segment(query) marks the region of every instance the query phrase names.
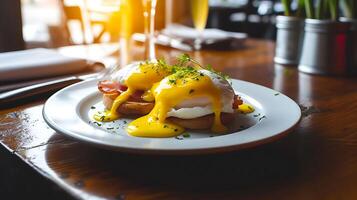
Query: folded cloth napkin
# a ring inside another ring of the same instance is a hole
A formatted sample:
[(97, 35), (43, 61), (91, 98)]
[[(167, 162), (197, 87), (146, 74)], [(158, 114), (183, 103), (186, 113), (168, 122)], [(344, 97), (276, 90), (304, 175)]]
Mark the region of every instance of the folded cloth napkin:
[(244, 43), (247, 37), (248, 37), (246, 33), (229, 32), (217, 29), (206, 29), (201, 33), (196, 30), (196, 29), (189, 27), (177, 24), (170, 25), (161, 32), (162, 34), (180, 41), (182, 43), (190, 46), (193, 48), (195, 45), (195, 40), (200, 38), (201, 42), (201, 48), (204, 49), (224, 50), (239, 49), (244, 47)]
[(79, 72), (84, 70), (88, 65), (86, 59), (74, 58), (66, 56), (59, 53), (55, 50), (45, 49), (40, 48), (38, 49), (34, 49), (4, 53), (0, 53), (0, 82), (6, 81), (10, 81), (30, 79), (68, 74)]
[(247, 38), (247, 34), (243, 33), (233, 32), (224, 31), (219, 29), (205, 29), (202, 33), (202, 35), (200, 32), (193, 28), (182, 25), (176, 24), (172, 24), (165, 28), (162, 32), (163, 34), (174, 37), (179, 38), (186, 40), (194, 40), (198, 38), (200, 36), (204, 43), (204, 41), (216, 41), (230, 39), (243, 39)]

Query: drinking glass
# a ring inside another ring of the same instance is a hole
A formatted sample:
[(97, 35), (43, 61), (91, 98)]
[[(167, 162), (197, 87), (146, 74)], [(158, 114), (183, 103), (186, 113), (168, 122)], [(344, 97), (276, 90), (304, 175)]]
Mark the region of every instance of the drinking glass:
[(202, 45), (202, 42), (203, 32), (206, 26), (208, 16), (209, 8), (209, 0), (190, 0), (191, 6), (191, 10), (193, 22), (195, 28), (198, 32), (199, 35), (198, 36), (194, 43), (194, 47), (196, 51), (197, 50), (201, 49)]
[(130, 63), (132, 58), (131, 59), (130, 48), (130, 40), (132, 33), (132, 9), (133, 11), (132, 5), (129, 0), (120, 0), (120, 51), (120, 66), (124, 66)]
[(155, 23), (155, 16), (157, 0), (142, 0), (144, 20), (144, 30), (146, 38), (145, 39), (145, 55), (146, 59), (150, 60), (154, 60), (156, 59), (155, 50), (155, 39), (154, 35)]

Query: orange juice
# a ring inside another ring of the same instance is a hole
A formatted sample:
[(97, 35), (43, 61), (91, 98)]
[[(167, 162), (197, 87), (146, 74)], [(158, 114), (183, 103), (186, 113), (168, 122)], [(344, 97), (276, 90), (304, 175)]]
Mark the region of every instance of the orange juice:
[(191, 9), (193, 21), (195, 28), (200, 31), (203, 31), (206, 26), (209, 9), (209, 0), (190, 0), (191, 4)]
[(121, 0), (120, 3), (120, 36), (124, 38), (130, 38), (132, 33), (132, 4), (129, 2), (132, 0)]

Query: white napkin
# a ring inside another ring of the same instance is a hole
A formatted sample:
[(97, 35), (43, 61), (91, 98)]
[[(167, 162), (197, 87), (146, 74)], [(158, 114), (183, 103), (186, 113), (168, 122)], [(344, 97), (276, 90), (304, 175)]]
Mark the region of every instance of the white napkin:
[(4, 53), (0, 53), (0, 81), (7, 81), (29, 79), (67, 74), (79, 72), (85, 69), (88, 65), (86, 60), (78, 58), (74, 58), (63, 55), (54, 50), (46, 49), (34, 49)]
[(222, 40), (231, 38), (232, 39), (240, 39), (247, 38), (247, 34), (243, 33), (231, 32), (224, 31), (219, 29), (206, 29), (202, 32), (202, 36), (196, 29), (193, 28), (178, 24), (172, 24), (165, 28), (162, 32), (163, 34), (174, 37), (191, 40), (197, 39), (200, 35), (203, 41), (208, 40)]

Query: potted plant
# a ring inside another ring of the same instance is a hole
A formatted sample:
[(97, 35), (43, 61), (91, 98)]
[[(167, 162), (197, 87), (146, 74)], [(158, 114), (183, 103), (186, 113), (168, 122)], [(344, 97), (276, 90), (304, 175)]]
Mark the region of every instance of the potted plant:
[(298, 0), (298, 4), (297, 8), (294, 13), (291, 8), (292, 0), (281, 0), (284, 8), (284, 15), (277, 16), (276, 21), (277, 32), (276, 47), (274, 61), (279, 64), (292, 65), (297, 65), (298, 63), (301, 50), (301, 45), (304, 20), (303, 22), (304, 14), (304, 0)]
[(351, 36), (352, 40), (351, 45), (351, 49), (352, 55), (349, 60), (349, 72), (355, 74), (357, 74), (357, 2), (354, 0), (341, 0), (340, 3), (341, 8), (342, 12), (342, 17), (340, 17), (340, 22), (350, 23), (350, 29), (348, 34)]
[(343, 1), (335, 0), (317, 0), (315, 3), (311, 0), (305, 0), (305, 9), (307, 18), (305, 21), (304, 37), (301, 57), (299, 63), (299, 70), (303, 72), (315, 74), (345, 74), (349, 72), (352, 65), (352, 59), (353, 46), (351, 41), (353, 41), (353, 35), (351, 34), (352, 28), (352, 24), (349, 22), (343, 22), (339, 21), (339, 4)]

